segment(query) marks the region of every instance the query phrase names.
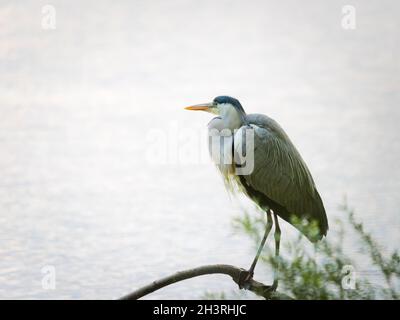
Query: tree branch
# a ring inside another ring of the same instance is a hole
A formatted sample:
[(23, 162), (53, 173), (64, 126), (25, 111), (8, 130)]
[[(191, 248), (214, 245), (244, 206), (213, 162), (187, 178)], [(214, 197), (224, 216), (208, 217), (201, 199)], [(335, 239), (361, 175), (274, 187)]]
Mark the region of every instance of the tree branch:
[[(177, 272), (171, 275), (155, 281), (121, 298), (121, 300), (136, 300), (144, 296), (169, 285), (185, 280), (196, 277), (209, 274), (224, 274), (230, 276), (236, 284), (239, 284), (240, 274), (246, 270), (231, 265), (219, 264), (214, 265), (208, 265), (182, 271)], [(277, 292), (271, 292), (270, 287), (255, 280), (251, 280), (247, 289), (260, 296), (264, 297), (265, 299), (282, 300), (287, 300), (292, 298), (284, 294)]]

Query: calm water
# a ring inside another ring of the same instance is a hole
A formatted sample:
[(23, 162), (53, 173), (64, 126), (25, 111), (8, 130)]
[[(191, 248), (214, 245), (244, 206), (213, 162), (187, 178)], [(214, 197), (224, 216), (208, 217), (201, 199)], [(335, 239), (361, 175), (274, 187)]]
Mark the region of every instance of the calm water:
[[(217, 95), (228, 94), (238, 97), (247, 111), (265, 113), (279, 121), (291, 137), (311, 169), (331, 220), (343, 214), (337, 209), (345, 194), (360, 218), (387, 250), (399, 247), (400, 136), (399, 132), (400, 106), (400, 4), (396, 1), (351, 1), (356, 9), (357, 26), (355, 30), (344, 30), (341, 25), (342, 1), (309, 1), (301, 6), (295, 1), (217, 1), (98, 1), (88, 1), (79, 5), (66, 1), (52, 1), (56, 10), (56, 30), (42, 29), (42, 4), (37, 1), (0, 1), (0, 7), (0, 298), (116, 298), (147, 282), (180, 269), (211, 263), (227, 263), (247, 267), (253, 256), (252, 243), (246, 238), (233, 232), (231, 220), (245, 209), (252, 208), (248, 201), (234, 202), (230, 200), (214, 167), (197, 152), (206, 148), (202, 131), (210, 118), (208, 114), (188, 113), (181, 108), (189, 104), (207, 102)], [(236, 286), (223, 277), (213, 276), (188, 281), (155, 293), (148, 298), (199, 298), (206, 291), (235, 290)], [(56, 288), (48, 291), (42, 287), (43, 269), (47, 265), (56, 269)], [(297, 233), (289, 226), (283, 225), (286, 240)], [(258, 279), (269, 282), (270, 275), (260, 272)]]

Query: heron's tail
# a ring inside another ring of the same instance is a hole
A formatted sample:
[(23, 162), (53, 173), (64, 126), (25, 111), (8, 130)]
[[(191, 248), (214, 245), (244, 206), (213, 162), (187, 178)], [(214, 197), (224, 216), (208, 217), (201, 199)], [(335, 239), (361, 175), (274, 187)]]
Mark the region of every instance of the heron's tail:
[(314, 198), (312, 202), (313, 204), (310, 217), (309, 218), (309, 224), (307, 228), (309, 230), (304, 230), (303, 232), (308, 239), (312, 242), (315, 242), (322, 239), (326, 235), (329, 228), (328, 221), (325, 209), (321, 198), (317, 190), (315, 190)]
[(317, 205), (318, 215), (319, 219), (318, 219), (321, 236), (326, 236), (328, 231), (329, 227), (328, 221), (325, 209), (321, 198), (317, 190), (315, 190), (318, 206)]

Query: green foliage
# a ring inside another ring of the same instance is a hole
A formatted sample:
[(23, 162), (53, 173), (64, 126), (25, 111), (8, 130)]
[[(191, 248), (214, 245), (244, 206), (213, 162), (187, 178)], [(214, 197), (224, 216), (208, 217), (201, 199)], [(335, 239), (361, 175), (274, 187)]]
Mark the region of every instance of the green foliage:
[(203, 295), (203, 299), (206, 300), (223, 300), (227, 299), (226, 294), (224, 292), (216, 293), (211, 292), (207, 292)]
[[(279, 270), (279, 291), (297, 299), (399, 299), (398, 285), (400, 281), (400, 257), (397, 250), (387, 256), (382, 253), (382, 249), (373, 238), (355, 218), (354, 212), (345, 204), (340, 207), (346, 213), (349, 229), (357, 235), (358, 244), (362, 250), (363, 259), (369, 259), (371, 267), (375, 269), (382, 282), (381, 284), (372, 284), (369, 280), (357, 273), (355, 257), (351, 257), (344, 252), (343, 241), (345, 234), (344, 223), (340, 220), (335, 221), (331, 226), (330, 235), (312, 246), (301, 234), (296, 240), (286, 244), (280, 258), (276, 258), (273, 250), (264, 250), (258, 268), (267, 267), (271, 270)], [(259, 217), (254, 218), (246, 214), (242, 217), (236, 218), (234, 222), (235, 228), (249, 236), (257, 247), (265, 228), (265, 220)], [(352, 286), (349, 279), (353, 279), (354, 271), (356, 276)]]

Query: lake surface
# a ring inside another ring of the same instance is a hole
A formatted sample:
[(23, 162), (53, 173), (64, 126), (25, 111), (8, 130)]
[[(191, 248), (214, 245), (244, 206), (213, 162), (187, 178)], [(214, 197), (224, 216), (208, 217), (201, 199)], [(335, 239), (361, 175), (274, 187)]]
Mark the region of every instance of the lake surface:
[[(232, 218), (247, 210), (259, 214), (246, 199), (231, 201), (216, 170), (206, 155), (206, 139), (203, 131), (210, 118), (208, 114), (184, 112), (183, 106), (210, 101), (216, 96), (226, 94), (237, 97), (248, 113), (264, 113), (276, 119), (285, 129), (309, 166), (325, 204), (334, 232), (334, 218), (344, 216), (338, 208), (345, 196), (368, 231), (372, 232), (387, 251), (397, 248), (399, 243), (400, 136), (399, 132), (400, 110), (400, 3), (396, 1), (351, 1), (356, 10), (356, 28), (349, 30), (342, 28), (342, 1), (308, 1), (300, 6), (298, 1), (117, 1), (88, 1), (78, 5), (69, 1), (52, 1), (56, 14), (55, 29), (46, 29), (46, 9), (37, 1), (3, 1), (0, 7), (0, 298), (56, 299), (117, 298), (140, 286), (178, 270), (213, 263), (227, 263), (247, 268), (255, 252), (251, 241), (232, 229)], [(211, 276), (183, 282), (152, 294), (147, 298), (200, 298), (207, 291), (235, 291), (236, 287), (227, 277)], [(42, 282), (50, 265), (55, 271), (55, 288), (46, 288)], [(296, 235), (294, 228), (282, 223), (285, 241)], [(257, 279), (268, 283), (272, 278), (260, 268)], [(352, 234), (346, 243), (349, 251), (355, 250)], [(361, 272), (368, 271), (368, 262), (361, 261)]]

